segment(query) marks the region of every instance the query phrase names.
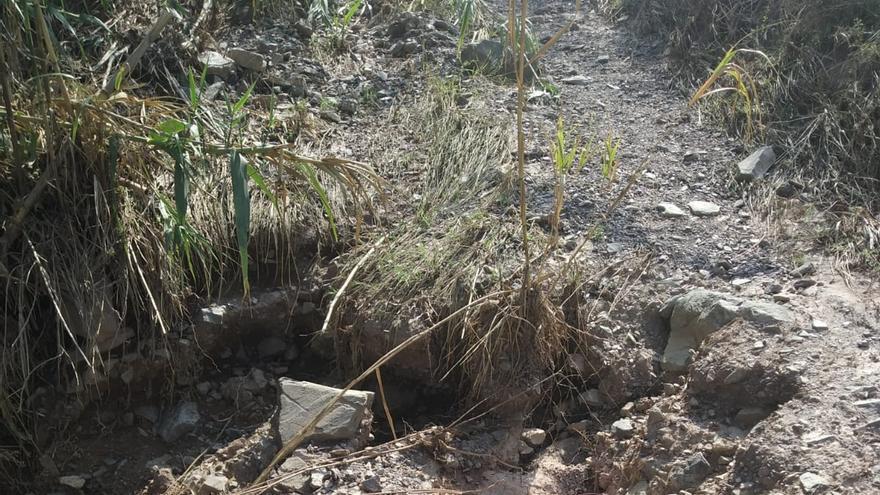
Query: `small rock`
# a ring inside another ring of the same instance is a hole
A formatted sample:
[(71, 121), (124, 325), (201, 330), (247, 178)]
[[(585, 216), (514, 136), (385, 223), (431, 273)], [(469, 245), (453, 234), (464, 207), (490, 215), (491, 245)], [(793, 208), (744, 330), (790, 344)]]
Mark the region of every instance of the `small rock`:
[(783, 294), (774, 294), (772, 299), (776, 302), (783, 303), (787, 303), (791, 301), (791, 297), (789, 295)]
[(694, 216), (703, 217), (709, 217), (718, 215), (720, 212), (720, 207), (712, 203), (704, 201), (693, 201), (688, 203), (688, 207)]
[[(340, 390), (313, 383), (282, 378), (278, 383), (279, 402), (278, 425), (281, 441), (287, 441), (304, 428), (308, 420), (336, 396)], [(345, 393), (326, 416), (321, 420), (308, 437), (303, 441), (346, 440), (354, 438), (361, 427), (361, 423), (369, 413), (374, 397), (372, 392), (352, 390)]]
[(325, 475), (325, 473), (322, 469), (321, 471), (312, 472), (309, 479), (309, 486), (314, 490), (322, 489)]
[(810, 279), (801, 279), (794, 282), (793, 286), (795, 289), (802, 290), (812, 287), (818, 283), (814, 280)]
[(711, 472), (712, 468), (708, 461), (702, 453), (695, 453), (686, 460), (683, 466), (673, 468), (669, 474), (670, 482), (674, 486), (682, 488), (690, 488), (698, 486)]
[(260, 341), (257, 346), (257, 352), (261, 358), (267, 358), (282, 354), (287, 350), (287, 344), (283, 339), (276, 337), (267, 337)]
[(597, 389), (591, 389), (580, 393), (579, 397), (582, 402), (589, 407), (597, 408), (604, 406), (604, 402), (602, 399), (600, 391)]
[(872, 408), (880, 410), (880, 399), (867, 399), (863, 400), (860, 400), (853, 403), (854, 406), (864, 408)]
[(599, 55), (596, 60), (597, 60), (597, 63), (601, 64), (605, 64), (609, 63), (610, 59), (610, 56), (606, 55), (602, 54), (604, 55)]
[(379, 477), (374, 475), (367, 478), (360, 483), (360, 487), (364, 492), (369, 493), (377, 493), (382, 491), (382, 486), (381, 481)]
[(390, 51), (391, 56), (395, 58), (403, 58), (407, 56), (418, 52), (419, 48), (419, 44), (414, 41), (410, 40), (408, 41), (402, 41), (395, 43), (392, 47)]
[(522, 440), (532, 447), (538, 447), (542, 445), (546, 440), (547, 434), (543, 429), (537, 428), (528, 428), (522, 432), (521, 437)]
[(494, 70), (496, 71), (504, 67), (505, 63), (505, 49), (503, 44), (496, 40), (485, 39), (474, 43), (469, 43), (463, 46), (461, 52), (461, 60), (463, 65), (473, 68)]
[(179, 439), (194, 430), (200, 419), (197, 403), (189, 401), (182, 401), (175, 406), (166, 416), (161, 423), (158, 429), (158, 433), (165, 442), (171, 443)]
[(206, 495), (221, 493), (225, 492), (229, 481), (227, 477), (220, 475), (208, 475), (204, 480), (199, 493)]
[(826, 488), (830, 485), (827, 479), (817, 474), (809, 472), (805, 472), (799, 476), (799, 481), (803, 490), (807, 494), (811, 494), (821, 489)]
[(322, 110), (319, 115), (323, 120), (335, 123), (341, 123), (342, 121), (341, 117), (333, 110)]
[(266, 60), (264, 56), (258, 53), (253, 52), (237, 48), (233, 48), (227, 52), (227, 56), (240, 66), (251, 71), (260, 72), (264, 70), (266, 66)]
[(586, 86), (590, 84), (590, 80), (588, 77), (581, 75), (577, 75), (565, 78), (560, 81), (564, 84), (576, 86)]
[(736, 415), (733, 422), (738, 426), (745, 429), (750, 428), (768, 416), (767, 412), (761, 408), (753, 407), (748, 407), (740, 410)]
[(311, 38), (313, 34), (313, 30), (311, 26), (304, 20), (299, 20), (293, 26), (300, 38), (307, 39)]
[(354, 99), (346, 98), (340, 101), (338, 107), (340, 111), (348, 115), (354, 115), (357, 111), (357, 103)]
[(811, 262), (807, 262), (790, 271), (789, 274), (794, 277), (800, 278), (815, 273), (815, 265)]
[(534, 449), (525, 442), (524, 441), (520, 441), (519, 450), (519, 455), (524, 456), (528, 456), (534, 453)]
[(660, 213), (661, 216), (669, 218), (676, 218), (685, 216), (685, 212), (673, 203), (667, 202), (662, 202), (657, 205), (657, 209)]
[(58, 482), (59, 484), (73, 488), (78, 490), (83, 488), (86, 482), (86, 481), (82, 476), (74, 475), (65, 476), (59, 477)]
[(632, 437), (635, 430), (635, 426), (632, 420), (627, 418), (623, 418), (616, 421), (612, 424), (612, 432), (614, 436), (620, 439), (628, 439)]
[(817, 331), (821, 331), (828, 330), (829, 326), (828, 323), (820, 319), (813, 319), (812, 322), (812, 329)]
[(738, 173), (737, 180), (744, 182), (751, 181), (763, 177), (776, 160), (776, 154), (771, 146), (765, 146), (760, 148), (738, 164)]
[(223, 79), (229, 79), (235, 72), (235, 62), (231, 59), (215, 51), (205, 51), (198, 56), (198, 60), (207, 75), (217, 76)]
[(770, 284), (766, 289), (766, 293), (771, 295), (775, 295), (781, 293), (783, 289), (783, 286), (779, 284)]

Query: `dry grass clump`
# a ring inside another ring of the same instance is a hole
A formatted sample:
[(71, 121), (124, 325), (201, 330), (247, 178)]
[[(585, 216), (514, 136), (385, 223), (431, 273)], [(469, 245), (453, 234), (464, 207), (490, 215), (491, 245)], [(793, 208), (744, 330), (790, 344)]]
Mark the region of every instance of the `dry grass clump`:
[(196, 72), (161, 71), (174, 96), (140, 97), (149, 90), (130, 83), (128, 70), (113, 78), (110, 91), (103, 93), (103, 75), (77, 72), (77, 68), (94, 63), (88, 50), (67, 53), (61, 49), (79, 41), (59, 19), (84, 21), (50, 1), (48, 15), (40, 2), (15, 1), (0, 7), (4, 28), (0, 38), (0, 161), (0, 278), (3, 284), (0, 353), (0, 444), (12, 453), (0, 456), (24, 460), (41, 445), (36, 434), (38, 415), (29, 399), (37, 387), (59, 383), (69, 391), (89, 395), (95, 391), (110, 348), (145, 354), (167, 347), (165, 338), (185, 326), (189, 303), (224, 292), (248, 292), (248, 282), (269, 264), (276, 283), (295, 281), (295, 252), (304, 231), (315, 241), (334, 242), (339, 230), (354, 223), (369, 203), (369, 190), (381, 181), (367, 164), (336, 158), (313, 159), (300, 153), (298, 143), (263, 142), (260, 131), (269, 115), (249, 105), (250, 91), (231, 102), (201, 101), (207, 82)]

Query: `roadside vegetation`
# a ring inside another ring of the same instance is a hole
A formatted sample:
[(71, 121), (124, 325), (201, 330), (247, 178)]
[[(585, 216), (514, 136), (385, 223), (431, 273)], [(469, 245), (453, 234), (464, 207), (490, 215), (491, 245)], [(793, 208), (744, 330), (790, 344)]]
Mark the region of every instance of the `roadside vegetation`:
[[(696, 2), (681, 0), (617, 0), (598, 2), (607, 14), (622, 20), (639, 34), (660, 38), (684, 92), (698, 93), (703, 111), (743, 139), (747, 146), (768, 143), (783, 151), (779, 168), (783, 169), (780, 195), (806, 194), (823, 216), (811, 236), (847, 263), (880, 269), (880, 143), (880, 5), (876, 0), (830, 1), (763, 0), (759, 1), (723, 0)], [(815, 217), (802, 210), (790, 211), (771, 202), (773, 190), (763, 190), (756, 200), (775, 215)]]

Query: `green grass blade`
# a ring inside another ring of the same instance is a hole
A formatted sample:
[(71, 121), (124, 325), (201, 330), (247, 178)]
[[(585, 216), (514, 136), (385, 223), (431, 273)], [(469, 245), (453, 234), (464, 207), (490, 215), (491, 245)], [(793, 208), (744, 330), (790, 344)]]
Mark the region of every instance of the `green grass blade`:
[(236, 236), (239, 254), (243, 288), (245, 295), (250, 293), (248, 270), (248, 254), (250, 211), (250, 200), (247, 183), (248, 177), (245, 163), (238, 151), (233, 151), (230, 155), (230, 175), (232, 180), (234, 216), (236, 231)]

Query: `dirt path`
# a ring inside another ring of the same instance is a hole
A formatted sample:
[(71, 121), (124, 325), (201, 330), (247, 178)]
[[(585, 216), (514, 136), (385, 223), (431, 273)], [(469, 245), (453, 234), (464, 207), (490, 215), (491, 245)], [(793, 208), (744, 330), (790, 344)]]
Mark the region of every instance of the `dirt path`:
[[(727, 363), (741, 360), (752, 364), (771, 357), (776, 370), (761, 377), (767, 387), (774, 373), (791, 373), (791, 397), (751, 429), (745, 429), (729, 459), (711, 461), (709, 481), (685, 487), (698, 493), (813, 493), (823, 492), (870, 493), (880, 490), (880, 408), (878, 374), (880, 300), (875, 285), (866, 277), (842, 277), (818, 252), (781, 252), (758, 214), (747, 209), (742, 188), (732, 180), (737, 160), (750, 153), (712, 127), (698, 123), (699, 114), (689, 109), (663, 64), (663, 47), (637, 41), (591, 12), (551, 50), (544, 65), (547, 75), (559, 88), (565, 122), (621, 137), (620, 175), (623, 181), (646, 159), (648, 169), (593, 249), (615, 260), (636, 249), (654, 253), (654, 279), (640, 294), (662, 294), (666, 285), (674, 295), (700, 286), (750, 299), (781, 302), (795, 313), (796, 323), (786, 330), (728, 332), (707, 342), (699, 355), (706, 360), (725, 354)], [(553, 183), (542, 137), (550, 134), (557, 115), (556, 108), (531, 105), (528, 114), (531, 156), (541, 157), (529, 162), (533, 203), (538, 210), (550, 204)], [(581, 233), (604, 207), (602, 199), (610, 197), (597, 170), (589, 170), (569, 182), (564, 222), (570, 232)], [(728, 421), (715, 416), (721, 404), (703, 405), (688, 389), (696, 379), (693, 370), (685, 386), (664, 399), (668, 407), (657, 414), (686, 430), (693, 425), (715, 432)], [(647, 417), (641, 459), (649, 464), (655, 458), (674, 464), (675, 448), (687, 467), (700, 446), (683, 442), (658, 448), (651, 423), (661, 419)], [(533, 29), (542, 37), (550, 34), (566, 21), (573, 9), (568, 3), (547, 2), (534, 8)], [(700, 217), (689, 213), (687, 203), (697, 200), (712, 202), (721, 210), (716, 216)], [(615, 469), (605, 465), (610, 470), (604, 488), (624, 489), (641, 476), (610, 480)], [(670, 219), (657, 210), (660, 202), (673, 202), (686, 214)], [(789, 273), (810, 260), (816, 272)], [(620, 463), (627, 449), (617, 446), (610, 458)], [(720, 395), (742, 393), (718, 383)], [(748, 397), (726, 397), (734, 401), (748, 402)], [(650, 484), (650, 493), (660, 493), (660, 487)], [(696, 442), (700, 436), (681, 435)]]

